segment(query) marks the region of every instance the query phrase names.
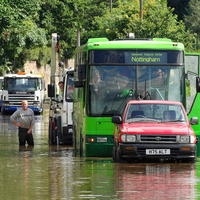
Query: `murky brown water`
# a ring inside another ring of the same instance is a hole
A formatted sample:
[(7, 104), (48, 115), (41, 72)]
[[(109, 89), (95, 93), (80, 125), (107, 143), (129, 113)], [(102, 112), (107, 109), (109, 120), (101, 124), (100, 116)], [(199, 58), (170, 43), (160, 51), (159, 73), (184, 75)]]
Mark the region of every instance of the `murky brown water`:
[(147, 200), (171, 200), (200, 199), (200, 158), (195, 164), (173, 163), (132, 163), (134, 164), (127, 163), (119, 164), (113, 163), (111, 158), (85, 158), (73, 157), (73, 152), (71, 147), (49, 147), (48, 142), (48, 135), (47, 131), (48, 125), (48, 113), (44, 112), (43, 116), (36, 116), (35, 133), (34, 132), (35, 145), (34, 149), (19, 149), (18, 144), (17, 129), (9, 122), (9, 116), (0, 116), (0, 199), (5, 200), (30, 200), (34, 199), (41, 200), (53, 200), (72, 199), (76, 200), (83, 199), (89, 200), (93, 199), (102, 200)]

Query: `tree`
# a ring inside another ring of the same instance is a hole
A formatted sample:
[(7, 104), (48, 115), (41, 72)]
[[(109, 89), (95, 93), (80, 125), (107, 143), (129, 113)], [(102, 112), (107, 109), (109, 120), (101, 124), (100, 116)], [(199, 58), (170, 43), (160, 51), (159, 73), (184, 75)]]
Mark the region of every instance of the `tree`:
[(200, 37), (200, 25), (199, 27), (200, 21), (200, 1), (198, 0), (192, 0), (189, 2), (189, 6), (187, 10), (187, 15), (185, 15), (184, 20), (187, 28), (193, 31), (197, 36), (196, 35), (196, 39), (195, 46), (194, 44), (196, 50), (194, 51), (198, 51), (200, 48), (200, 43), (199, 45)]
[(183, 20), (184, 18), (184, 16), (187, 12), (188, 2), (189, 4), (190, 0), (168, 0), (167, 3), (168, 7), (174, 8), (173, 13), (177, 15), (178, 16), (178, 20)]
[(143, 7), (143, 20), (141, 20), (139, 13), (139, 2), (130, 4), (130, 1), (123, 1), (119, 6), (119, 7), (112, 10), (112, 13), (108, 12), (104, 16), (100, 17), (96, 17), (96, 23), (98, 24), (99, 28), (96, 35), (101, 36), (106, 36), (111, 39), (121, 38), (125, 38), (131, 32), (135, 33), (137, 38), (148, 38), (159, 37), (163, 38), (166, 37), (175, 41), (179, 42), (183, 42), (188, 49), (192, 48), (192, 43), (194, 43), (195, 39), (194, 35), (190, 31), (186, 30), (184, 23), (182, 21), (178, 21), (176, 15), (173, 15), (173, 9), (169, 9), (164, 1), (152, 0), (150, 1), (145, 1)]
[[(71, 58), (77, 45), (77, 31), (81, 36), (81, 44), (85, 43), (89, 37), (108, 37), (109, 39), (124, 38), (131, 32), (135, 33), (136, 37), (140, 38), (167, 37), (175, 41), (179, 41), (184, 43), (186, 47), (191, 49), (194, 42), (195, 37), (189, 30), (190, 22), (192, 23), (193, 31), (199, 34), (197, 25), (195, 20), (188, 14), (188, 20), (185, 19), (188, 24), (188, 30), (186, 30), (184, 23), (178, 20), (176, 15), (172, 15), (175, 10), (167, 7), (167, 0), (153, 0), (143, 1), (143, 20), (140, 16), (140, 7), (139, 0), (77, 0), (33, 0), (29, 1), (25, 0), (1, 0), (0, 3), (0, 65), (12, 66), (17, 67), (21, 67), (26, 60), (34, 59), (40, 62), (47, 62), (50, 57), (49, 52), (51, 45), (51, 34), (55, 32), (60, 35), (60, 41), (61, 49), (60, 53), (61, 59)], [(196, 0), (191, 0), (191, 2), (200, 2)], [(112, 10), (109, 3), (112, 2)], [(198, 16), (198, 9), (195, 14)], [(189, 11), (190, 14), (195, 11)], [(197, 16), (195, 19), (199, 19)]]
[(49, 38), (54, 31), (60, 35), (61, 54), (63, 58), (71, 58), (75, 49), (77, 45), (77, 31), (80, 31), (82, 37), (82, 41), (86, 41), (87, 37), (86, 37), (88, 30), (95, 31), (97, 28), (93, 22), (96, 15), (97, 16), (102, 16), (105, 12), (105, 11), (110, 9), (109, 6), (109, 1), (105, 0), (75, 0), (77, 1), (71, 0), (45, 0), (42, 4), (42, 8), (39, 13), (40, 15), (40, 19), (38, 22), (39, 26), (48, 30)]
[(25, 0), (14, 0), (16, 1), (8, 0), (4, 0), (0, 2), (0, 44), (2, 48), (0, 52), (0, 65), (6, 65), (6, 63), (10, 62), (12, 66), (17, 67), (22, 67), (27, 58), (26, 57), (25, 53), (24, 53), (26, 49), (31, 49), (39, 46), (41, 47), (47, 44), (45, 30), (38, 27), (35, 21), (38, 19), (38, 12), (40, 8), (40, 0), (33, 0), (29, 1)]
[(191, 0), (189, 4), (189, 6), (187, 10), (187, 14), (185, 15), (184, 19), (186, 26), (192, 30), (193, 32), (197, 33), (200, 38), (200, 25), (199, 27), (200, 21), (200, 1), (198, 0)]

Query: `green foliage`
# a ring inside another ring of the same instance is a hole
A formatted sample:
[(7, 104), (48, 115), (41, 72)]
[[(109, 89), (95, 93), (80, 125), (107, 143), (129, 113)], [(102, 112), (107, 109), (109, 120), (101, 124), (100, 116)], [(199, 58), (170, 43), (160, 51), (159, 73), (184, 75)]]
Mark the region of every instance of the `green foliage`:
[(42, 47), (38, 47), (33, 49), (29, 49), (25, 50), (24, 54), (28, 61), (29, 60), (36, 61), (38, 67), (46, 65), (47, 63), (49, 64), (51, 60), (50, 61), (51, 57), (51, 48), (46, 46)]
[(140, 1), (126, 0), (112, 0), (112, 5), (110, 0), (30, 0), (0, 0), (0, 65), (6, 67), (9, 62), (14, 68), (23, 66), (25, 60), (36, 60), (39, 65), (44, 65), (50, 61), (51, 47), (51, 37), (52, 33), (58, 33), (60, 36), (60, 58), (63, 60), (67, 58), (71, 58), (77, 45), (77, 32), (80, 32), (81, 38), (81, 44), (85, 43), (89, 37), (107, 37), (110, 39), (125, 38), (131, 32), (135, 33), (137, 38), (167, 37), (175, 41), (183, 42), (187, 49), (191, 51), (194, 49), (195, 39), (199, 41), (199, 37), (191, 33), (190, 27), (195, 34), (199, 35), (200, 4), (199, 0), (191, 0), (190, 7), (188, 11), (188, 16), (184, 17), (188, 29), (186, 29), (183, 21), (179, 21), (176, 15), (173, 14), (174, 10), (167, 7), (167, 0), (153, 0), (143, 1), (142, 17), (140, 14)]
[(2, 76), (7, 72), (8, 72), (12, 71), (12, 67), (9, 65), (12, 64), (8, 62), (3, 65), (0, 65), (0, 76)]
[(174, 8), (173, 13), (177, 15), (179, 20), (183, 20), (184, 16), (187, 12), (187, 8), (188, 4), (190, 1), (191, 0), (167, 0), (167, 3), (168, 7)]
[(0, 64), (4, 66), (7, 61), (11, 62), (14, 67), (22, 67), (27, 58), (24, 55), (25, 50), (28, 49), (40, 46), (41, 47), (47, 44), (46, 35), (45, 30), (37, 26), (36, 21), (39, 17), (38, 12), (40, 8), (40, 0), (33, 0), (29, 1), (25, 0), (14, 0), (16, 1), (8, 0), (4, 0), (0, 2), (0, 43), (1, 47), (0, 56)]
[(187, 11), (187, 16), (186, 14), (184, 20), (185, 22), (187, 27), (191, 29), (194, 32), (198, 34), (198, 35), (200, 39), (200, 24), (199, 26), (200, 22), (200, 1), (198, 0), (191, 0), (189, 3), (189, 7)]
[(119, 7), (112, 10), (112, 13), (108, 12), (104, 16), (100, 17), (96, 17), (96, 22), (99, 28), (97, 36), (106, 36), (110, 39), (123, 38), (127, 37), (128, 33), (135, 33), (136, 38), (145, 38), (162, 37), (169, 38), (175, 41), (183, 42), (187, 48), (192, 48), (192, 44), (195, 40), (194, 36), (191, 32), (187, 31), (182, 21), (178, 21), (176, 15), (173, 15), (173, 10), (168, 8), (165, 3), (161, 2), (154, 0), (156, 1), (145, 1), (143, 7), (143, 18), (140, 17), (139, 3), (132, 4), (126, 3), (120, 4)]
[(80, 30), (82, 37), (81, 41), (85, 42), (87, 38), (86, 37), (88, 30), (92, 31), (98, 29), (94, 25), (93, 21), (95, 16), (102, 16), (105, 12), (109, 8), (105, 2), (109, 2), (106, 0), (75, 0), (77, 1), (71, 0), (45, 0), (42, 5), (42, 8), (40, 14), (40, 23), (39, 21), (40, 27), (42, 27), (49, 31), (48, 32), (49, 40), (52, 32), (57, 32), (60, 36), (60, 42), (62, 51), (60, 56), (64, 58), (69, 58), (73, 56), (73, 52), (77, 45), (77, 30)]

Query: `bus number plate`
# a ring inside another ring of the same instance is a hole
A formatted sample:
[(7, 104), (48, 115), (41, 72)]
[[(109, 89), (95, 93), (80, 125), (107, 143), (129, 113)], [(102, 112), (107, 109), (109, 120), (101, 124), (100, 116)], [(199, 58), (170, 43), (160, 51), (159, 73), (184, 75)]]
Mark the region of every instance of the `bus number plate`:
[(105, 137), (97, 137), (97, 142), (107, 142), (107, 138)]
[(146, 155), (170, 155), (170, 149), (146, 149)]

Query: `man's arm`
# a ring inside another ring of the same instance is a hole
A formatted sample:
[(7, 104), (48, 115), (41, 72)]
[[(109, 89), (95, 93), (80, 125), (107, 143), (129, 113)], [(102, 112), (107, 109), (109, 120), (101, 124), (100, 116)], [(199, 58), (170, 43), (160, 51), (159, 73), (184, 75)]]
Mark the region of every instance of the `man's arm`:
[(30, 111), (32, 112), (32, 121), (31, 121), (29, 129), (28, 129), (27, 133), (32, 133), (32, 129), (35, 122), (34, 113), (31, 109)]
[(19, 115), (19, 111), (18, 110), (16, 111), (11, 115), (10, 119), (13, 124), (18, 127), (24, 126), (22, 125), (24, 124), (17, 122), (17, 119)]
[(28, 133), (32, 133), (32, 126), (31, 124), (27, 132)]

